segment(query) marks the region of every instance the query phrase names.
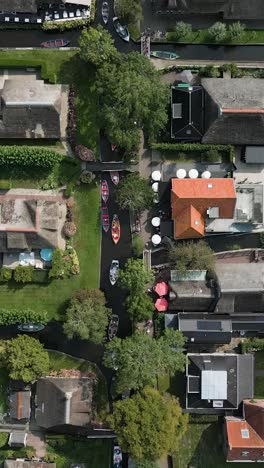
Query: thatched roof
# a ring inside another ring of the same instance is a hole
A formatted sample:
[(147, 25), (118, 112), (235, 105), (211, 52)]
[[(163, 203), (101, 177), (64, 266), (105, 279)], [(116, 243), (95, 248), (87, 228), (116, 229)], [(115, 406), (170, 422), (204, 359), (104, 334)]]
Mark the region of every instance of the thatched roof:
[(36, 0), (0, 0), (0, 10), (6, 12), (15, 12), (20, 13), (18, 12), (27, 13), (37, 13), (38, 1)]

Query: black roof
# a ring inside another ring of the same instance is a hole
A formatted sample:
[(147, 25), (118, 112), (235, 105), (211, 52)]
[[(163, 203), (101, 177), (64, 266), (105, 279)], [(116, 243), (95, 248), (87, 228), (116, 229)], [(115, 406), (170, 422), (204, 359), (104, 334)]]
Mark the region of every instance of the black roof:
[(178, 140), (193, 141), (200, 141), (204, 133), (203, 112), (203, 88), (200, 86), (191, 86), (185, 87), (174, 86), (171, 90), (171, 109), (172, 113), (171, 118), (171, 137)]
[(194, 312), (196, 313), (179, 313), (176, 320), (172, 314), (165, 314), (165, 327), (169, 327), (178, 328), (184, 335), (187, 339), (187, 344), (221, 344), (230, 343), (232, 335), (231, 321), (229, 317), (225, 315), (203, 314)]

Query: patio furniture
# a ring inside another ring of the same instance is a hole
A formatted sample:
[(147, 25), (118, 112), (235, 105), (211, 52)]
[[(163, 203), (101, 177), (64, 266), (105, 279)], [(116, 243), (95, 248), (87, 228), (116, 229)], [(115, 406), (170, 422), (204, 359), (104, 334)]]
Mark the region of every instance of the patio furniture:
[(186, 175), (186, 170), (184, 169), (178, 169), (176, 173), (177, 178), (182, 179), (184, 179), (185, 178), (187, 174)]
[(151, 221), (152, 226), (155, 227), (159, 227), (161, 222), (160, 218), (158, 217), (153, 217)]
[(154, 193), (157, 193), (158, 191), (158, 182), (154, 182), (152, 185), (152, 189)]
[(43, 269), (44, 268), (43, 263), (41, 260), (37, 260), (35, 264), (35, 268), (38, 269)]
[(193, 179), (198, 178), (199, 174), (197, 170), (195, 169), (190, 169), (188, 174), (189, 176), (189, 178)]
[(161, 236), (158, 234), (154, 234), (152, 237), (152, 244), (155, 246), (159, 245), (161, 242)]
[(153, 170), (151, 177), (153, 181), (157, 181), (157, 182), (161, 180), (161, 172), (158, 170), (154, 171)]
[(22, 266), (35, 266), (35, 256), (34, 252), (23, 252), (19, 254), (19, 264)]

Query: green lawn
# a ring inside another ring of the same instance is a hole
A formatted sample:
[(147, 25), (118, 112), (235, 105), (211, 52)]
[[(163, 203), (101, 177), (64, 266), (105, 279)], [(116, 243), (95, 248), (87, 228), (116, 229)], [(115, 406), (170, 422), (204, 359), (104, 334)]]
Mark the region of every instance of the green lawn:
[(58, 468), (68, 468), (72, 464), (79, 464), (84, 463), (87, 468), (109, 468), (111, 465), (111, 440), (94, 439), (85, 441), (65, 436), (56, 438), (56, 436), (51, 437), (49, 436), (46, 438), (47, 442), (47, 452), (56, 456), (55, 461)]
[[(200, 29), (199, 30), (195, 30), (189, 35), (183, 39), (177, 40), (174, 31), (167, 32), (166, 39), (171, 42), (200, 43), (208, 43), (215, 44), (216, 42), (211, 40), (208, 34), (208, 29)], [(225, 39), (217, 44), (229, 44), (233, 45), (242, 44), (256, 44), (260, 43), (260, 44), (264, 43), (264, 30), (245, 30), (242, 37), (240, 41), (231, 41), (227, 34)]]
[(99, 286), (100, 239), (100, 198), (99, 187), (94, 185), (89, 187), (83, 186), (79, 187), (75, 193), (76, 207), (75, 206), (76, 216), (77, 232), (74, 238), (73, 244), (77, 251), (80, 262), (80, 274), (72, 277), (70, 279), (54, 280), (49, 285), (29, 284), (20, 286), (15, 283), (2, 284), (0, 287), (0, 303), (3, 308), (32, 308), (39, 311), (44, 310), (48, 312), (50, 320), (51, 318), (60, 320), (65, 310), (65, 306), (73, 291), (81, 288), (90, 287), (95, 288)]

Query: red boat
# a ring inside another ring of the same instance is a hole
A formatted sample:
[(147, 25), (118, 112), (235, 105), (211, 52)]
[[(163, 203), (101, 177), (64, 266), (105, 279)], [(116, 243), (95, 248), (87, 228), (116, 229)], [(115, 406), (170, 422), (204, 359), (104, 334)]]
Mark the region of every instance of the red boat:
[(101, 183), (101, 196), (104, 203), (107, 203), (109, 196), (109, 191), (108, 184), (106, 180), (103, 180)]
[(101, 211), (102, 226), (104, 231), (107, 232), (108, 232), (110, 224), (109, 219), (109, 215), (107, 206), (102, 206)]
[(111, 229), (112, 237), (114, 243), (116, 244), (119, 242), (120, 238), (120, 234), (121, 230), (120, 227), (120, 223), (117, 215), (115, 214), (114, 213), (113, 217)]
[(41, 46), (44, 48), (58, 48), (67, 46), (67, 45), (71, 42), (65, 39), (56, 39), (47, 41), (41, 43)]
[(110, 171), (110, 176), (112, 181), (114, 185), (118, 185), (119, 181), (119, 172), (117, 171)]
[(111, 150), (114, 151), (117, 147), (117, 145), (113, 144), (111, 144)]

